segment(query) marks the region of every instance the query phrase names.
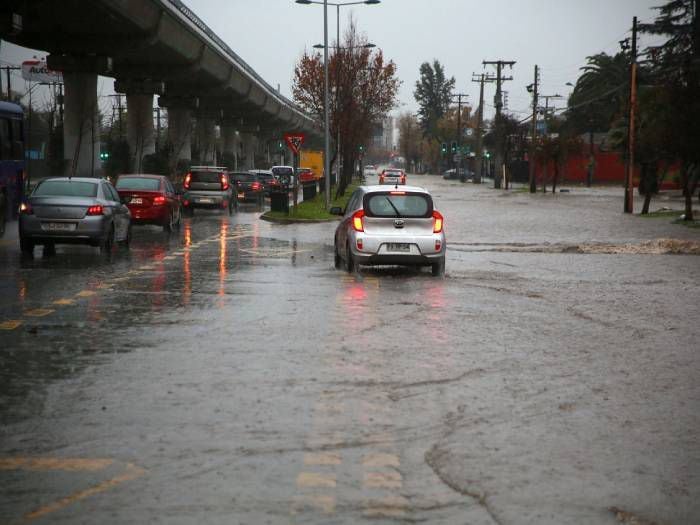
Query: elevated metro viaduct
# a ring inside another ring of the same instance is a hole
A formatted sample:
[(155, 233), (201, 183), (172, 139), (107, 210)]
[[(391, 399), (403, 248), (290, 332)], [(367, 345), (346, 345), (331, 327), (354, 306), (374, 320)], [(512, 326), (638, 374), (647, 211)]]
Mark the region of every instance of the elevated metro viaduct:
[(210, 162), (214, 160), (214, 129), (217, 124), (221, 126), (225, 154), (234, 155), (242, 144), (247, 167), (251, 167), (256, 142), (281, 136), (284, 131), (303, 131), (313, 136), (320, 136), (320, 125), (266, 82), (185, 5), (179, 0), (65, 0), (58, 2), (51, 0), (6, 0), (0, 8), (0, 29), (2, 38), (18, 45), (50, 52), (47, 61), (49, 67), (63, 72), (65, 88), (64, 156), (69, 166), (75, 165), (77, 175), (95, 176), (99, 160), (99, 126), (97, 122), (97, 76), (103, 75), (115, 78), (115, 91), (127, 94), (127, 137), (136, 170), (144, 157), (155, 151), (153, 123), (153, 95), (159, 95), (159, 105), (168, 109), (169, 141), (178, 160), (191, 161), (192, 133), (197, 133), (202, 152), (199, 161)]

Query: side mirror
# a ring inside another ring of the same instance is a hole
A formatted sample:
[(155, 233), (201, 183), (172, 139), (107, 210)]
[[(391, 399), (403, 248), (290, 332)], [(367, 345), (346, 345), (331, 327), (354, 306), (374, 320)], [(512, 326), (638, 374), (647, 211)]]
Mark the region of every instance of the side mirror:
[(330, 207), (332, 208), (328, 212), (332, 215), (342, 216), (343, 214), (343, 209), (340, 207), (336, 207), (338, 206), (334, 207)]

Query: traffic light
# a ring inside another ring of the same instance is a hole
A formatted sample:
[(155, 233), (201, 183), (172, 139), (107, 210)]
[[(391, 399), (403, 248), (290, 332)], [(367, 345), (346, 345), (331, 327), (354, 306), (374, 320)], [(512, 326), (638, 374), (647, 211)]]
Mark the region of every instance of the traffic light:
[(364, 147), (365, 146), (361, 145), (359, 147), (359, 152), (362, 153), (363, 153), (364, 149)]
[(446, 143), (442, 143), (441, 148), (441, 154), (443, 155), (447, 154), (447, 145)]
[(456, 154), (458, 152), (457, 149), (457, 142), (454, 142), (454, 140), (451, 144), (451, 150), (453, 154)]
[(109, 159), (110, 155), (110, 153), (106, 151), (101, 151), (100, 154), (100, 159), (103, 161), (105, 161)]
[(490, 152), (486, 151), (485, 154), (484, 154), (487, 159), (490, 159)]
[(280, 140), (279, 142), (278, 140), (278, 146), (277, 144), (278, 150), (283, 150), (284, 148), (284, 142)]

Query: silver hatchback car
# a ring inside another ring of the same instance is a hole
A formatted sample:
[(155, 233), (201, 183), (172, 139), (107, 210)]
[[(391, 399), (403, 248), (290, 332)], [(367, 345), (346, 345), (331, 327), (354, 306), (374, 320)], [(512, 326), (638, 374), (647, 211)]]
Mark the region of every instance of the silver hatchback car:
[(52, 249), (55, 244), (82, 243), (100, 247), (102, 251), (108, 252), (117, 241), (128, 247), (131, 236), (131, 217), (129, 209), (122, 201), (116, 189), (105, 179), (63, 177), (47, 179), (39, 183), (25, 202), (20, 205), (19, 234), (21, 251), (26, 254), (32, 254), (35, 245), (41, 244)]
[(406, 186), (390, 188), (385, 185), (359, 187), (351, 196), (346, 209), (332, 208), (330, 212), (343, 217), (335, 233), (335, 268), (343, 266), (349, 273), (361, 265), (396, 265), (431, 266), (433, 275), (439, 276), (444, 274), (445, 268), (446, 240), (444, 230), (444, 218), (434, 207), (432, 196), (423, 188)]

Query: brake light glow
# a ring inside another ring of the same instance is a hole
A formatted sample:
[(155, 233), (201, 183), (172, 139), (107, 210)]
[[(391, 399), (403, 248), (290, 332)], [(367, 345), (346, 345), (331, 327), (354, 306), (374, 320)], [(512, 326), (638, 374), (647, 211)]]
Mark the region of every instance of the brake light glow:
[(229, 187), (229, 182), (228, 178), (224, 172), (223, 174), (222, 172), (220, 181), (221, 179), (222, 190), (227, 190)]
[(403, 175), (401, 177), (401, 184), (405, 184), (406, 182), (406, 177), (407, 176)]
[(190, 189), (191, 181), (191, 173), (187, 173), (184, 180), (184, 184), (183, 184), (185, 189)]
[(433, 211), (434, 227), (433, 231), (434, 233), (438, 233), (442, 232), (443, 228), (444, 219), (442, 215), (437, 211)]
[(153, 205), (156, 206), (160, 206), (165, 204), (166, 202), (166, 198), (163, 196), (159, 196), (161, 195), (157, 196), (153, 199)]
[(406, 195), (406, 192), (404, 191), (392, 191), (391, 190), (390, 195)]
[(86, 214), (88, 216), (92, 216), (103, 215), (103, 210), (104, 212), (103, 206), (99, 205), (93, 205), (88, 208)]
[(363, 218), (365, 214), (363, 210), (357, 210), (353, 215), (352, 220), (352, 224), (355, 231), (362, 232), (364, 231)]
[(33, 210), (30, 204), (28, 203), (23, 203), (25, 202), (21, 203), (19, 209), (21, 214), (29, 215), (33, 214)]
[(258, 190), (262, 187), (261, 186), (259, 182), (253, 182), (251, 186), (252, 189), (254, 190)]

